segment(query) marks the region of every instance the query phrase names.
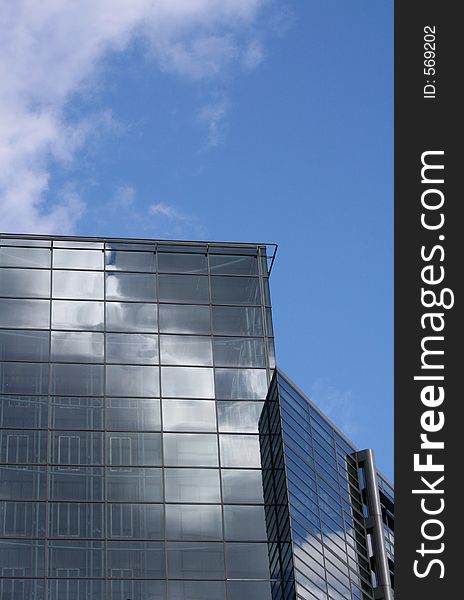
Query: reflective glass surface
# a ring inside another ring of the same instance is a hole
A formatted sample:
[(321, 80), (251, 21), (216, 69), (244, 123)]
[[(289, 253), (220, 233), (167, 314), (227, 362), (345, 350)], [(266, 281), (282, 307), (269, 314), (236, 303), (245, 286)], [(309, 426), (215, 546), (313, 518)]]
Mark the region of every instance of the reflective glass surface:
[(163, 400), (163, 426), (165, 431), (191, 432), (195, 431), (212, 432), (216, 431), (216, 405), (214, 401), (191, 400)]
[(54, 271), (53, 275), (52, 294), (54, 298), (83, 299), (93, 299), (98, 300), (103, 299), (104, 282), (102, 273), (95, 272), (75, 271)]
[(53, 254), (53, 267), (56, 269), (72, 269), (95, 270), (103, 270), (103, 254), (101, 250), (69, 249), (54, 249)]
[(211, 329), (210, 316), (210, 308), (206, 306), (197, 306), (166, 304), (161, 304), (159, 307), (160, 332), (167, 333), (204, 334), (209, 334)]
[(158, 336), (147, 334), (129, 334), (109, 333), (106, 337), (106, 359), (108, 363), (117, 363), (156, 364), (159, 362), (158, 357)]
[(203, 276), (187, 275), (159, 275), (159, 298), (160, 302), (170, 302), (174, 303), (179, 302), (195, 304), (205, 304), (209, 302), (209, 287), (208, 278)]
[(0, 327), (31, 328), (48, 328), (50, 323), (50, 302), (46, 300), (29, 300), (0, 298)]
[(106, 327), (108, 331), (133, 332), (157, 332), (157, 314), (156, 305), (152, 304), (134, 303), (126, 303), (110, 302), (106, 304)]
[(161, 353), (161, 363), (165, 365), (201, 365), (208, 366), (212, 365), (212, 350), (211, 339), (205, 336), (167, 335), (162, 335), (160, 339)]
[(164, 443), (164, 460), (166, 466), (213, 467), (218, 466), (218, 457), (217, 436), (210, 434), (183, 434), (167, 433), (163, 435)]
[(221, 498), (219, 472), (217, 469), (186, 469), (188, 468), (179, 469), (169, 468), (165, 470), (165, 486), (166, 502), (220, 503)]
[(94, 302), (62, 301), (54, 300), (52, 303), (52, 328), (59, 329), (101, 331), (104, 325), (104, 306), (102, 302)]
[(0, 247), (0, 267), (46, 268), (50, 268), (50, 259), (51, 253), (49, 249), (43, 248)]
[(48, 361), (48, 345), (49, 333), (46, 331), (20, 330), (0, 330), (0, 360), (11, 361)]
[(155, 254), (148, 252), (130, 252), (118, 250), (110, 250), (105, 252), (106, 271), (114, 271), (153, 272), (155, 271)]
[(205, 368), (171, 367), (161, 367), (161, 383), (163, 396), (168, 397), (214, 398), (214, 391), (213, 370)]
[(50, 272), (46, 270), (18, 269), (0, 268), (0, 295), (3, 296), (23, 298), (46, 298), (50, 296)]
[(106, 276), (106, 300), (144, 301), (151, 302), (156, 301), (156, 280), (153, 275), (132, 273), (111, 273)]

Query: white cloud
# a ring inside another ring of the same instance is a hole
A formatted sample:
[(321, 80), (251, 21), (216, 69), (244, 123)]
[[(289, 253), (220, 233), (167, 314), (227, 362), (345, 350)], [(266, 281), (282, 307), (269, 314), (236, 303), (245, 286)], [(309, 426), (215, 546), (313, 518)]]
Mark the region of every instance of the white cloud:
[(198, 122), (207, 127), (208, 134), (207, 147), (217, 147), (223, 142), (225, 131), (225, 120), (230, 108), (230, 104), (228, 100), (225, 96), (222, 96), (203, 107), (199, 112), (197, 116)]
[[(163, 69), (193, 79), (215, 76), (234, 61), (251, 68), (262, 60), (262, 51), (257, 43), (249, 40), (255, 23), (266, 0), (39, 0), (17, 0), (1, 4), (0, 28), (0, 231), (71, 233), (86, 207), (74, 192), (71, 199), (68, 193), (50, 195), (51, 173), (54, 165), (65, 163), (72, 164), (77, 152), (89, 139), (89, 135), (105, 126), (105, 116), (91, 115), (76, 122), (69, 119), (66, 111), (69, 101), (76, 93), (94, 85), (105, 58), (111, 53), (125, 51), (137, 37), (145, 40), (148, 55)], [(220, 137), (220, 124), (227, 107), (205, 107), (204, 119), (209, 120), (210, 144), (215, 145)]]

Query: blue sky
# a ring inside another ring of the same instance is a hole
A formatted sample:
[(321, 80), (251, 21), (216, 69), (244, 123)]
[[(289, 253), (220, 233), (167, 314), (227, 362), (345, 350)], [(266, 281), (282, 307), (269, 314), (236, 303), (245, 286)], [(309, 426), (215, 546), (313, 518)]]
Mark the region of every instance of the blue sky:
[(165, 238), (274, 242), (280, 246), (271, 281), (278, 356), (280, 367), (361, 447), (375, 447), (379, 467), (391, 478), (393, 467), (393, 282), (392, 277), (393, 153), (393, 7), (391, 2), (316, 0), (162, 0), (155, 6), (150, 0), (81, 2), (77, 9), (70, 3), (19, 1), (6, 8), (0, 45), (0, 70), (4, 83), (0, 98), (0, 158), (0, 230)]

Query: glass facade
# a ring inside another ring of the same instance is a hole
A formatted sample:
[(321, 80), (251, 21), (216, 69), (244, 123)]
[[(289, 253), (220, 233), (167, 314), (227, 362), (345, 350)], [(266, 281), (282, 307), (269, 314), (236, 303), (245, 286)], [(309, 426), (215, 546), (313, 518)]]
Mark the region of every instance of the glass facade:
[[(371, 599), (376, 582), (369, 533), (364, 524), (367, 508), (363, 490), (363, 469), (357, 462), (355, 451), (292, 387), (275, 368), (266, 245), (0, 236), (0, 598), (11, 600), (282, 600), (298, 598)], [(390, 484), (379, 475), (387, 555), (393, 557), (393, 502)]]

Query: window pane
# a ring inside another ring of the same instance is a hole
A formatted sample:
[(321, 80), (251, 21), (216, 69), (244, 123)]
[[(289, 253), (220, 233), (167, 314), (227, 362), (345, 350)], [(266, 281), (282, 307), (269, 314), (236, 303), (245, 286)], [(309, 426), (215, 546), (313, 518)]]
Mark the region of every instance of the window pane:
[(103, 252), (98, 250), (96, 251), (80, 249), (79, 250), (53, 249), (53, 267), (57, 269), (84, 269), (99, 270), (103, 269)]
[(139, 431), (146, 430), (156, 431), (160, 429), (160, 400), (144, 399), (114, 398), (107, 398), (106, 403), (106, 411), (107, 429), (116, 431), (133, 430)]
[(221, 465), (225, 467), (260, 467), (260, 450), (258, 436), (244, 435), (220, 435)]
[(107, 507), (107, 535), (111, 538), (140, 539), (150, 539), (159, 540), (164, 539), (164, 514), (163, 505), (159, 504), (109, 504)]
[(49, 301), (43, 300), (22, 300), (16, 299), (12, 300), (0, 298), (0, 326), (5, 327), (49, 328), (50, 319), (50, 305)]
[(90, 429), (103, 429), (103, 400), (98, 398), (59, 397), (55, 397), (51, 399), (51, 427), (55, 429), (85, 430)]
[(237, 470), (222, 470), (222, 486), (224, 502), (231, 503), (263, 503), (263, 487), (262, 472), (259, 470)]
[(273, 597), (271, 591), (271, 587), (269, 582), (243, 581), (227, 581), (227, 596), (228, 600), (242, 600), (246, 598), (257, 600), (272, 600)]
[(206, 306), (172, 305), (167, 304), (160, 304), (159, 308), (160, 332), (176, 333), (209, 334), (211, 329), (210, 318), (210, 308)]
[(56, 395), (97, 396), (103, 395), (103, 366), (94, 365), (60, 364), (51, 364), (51, 393)]
[(144, 366), (130, 366), (108, 365), (106, 368), (106, 394), (116, 396), (152, 397), (159, 396), (159, 371), (158, 367)]
[(250, 275), (254, 276), (258, 275), (258, 271), (257, 258), (252, 256), (226, 255), (209, 255), (211, 273), (217, 275)]
[(261, 309), (250, 307), (225, 307), (213, 306), (212, 310), (213, 330), (215, 334), (230, 335), (259, 336), (263, 335)]
[(185, 540), (214, 541), (222, 539), (222, 515), (220, 506), (208, 505), (201, 506), (195, 505), (166, 505), (166, 539), (171, 540)]
[(147, 272), (155, 272), (155, 254), (152, 252), (130, 252), (110, 250), (105, 252), (106, 266), (106, 271), (124, 271)]
[(0, 364), (0, 392), (8, 394), (44, 394), (48, 393), (48, 372), (49, 368), (48, 364), (32, 363), (11, 363)]
[(74, 332), (52, 332), (51, 337), (51, 348), (52, 360), (56, 361), (71, 362), (103, 362), (104, 358), (104, 335), (100, 333)]
[(50, 461), (55, 464), (66, 465), (101, 465), (103, 462), (103, 434), (95, 432), (75, 431), (62, 432), (58, 431), (52, 431), (51, 436)]
[(162, 394), (166, 397), (205, 398), (214, 398), (213, 370), (205, 368), (162, 367), (161, 371), (162, 383)]
[(168, 577), (174, 579), (225, 579), (223, 543), (205, 542), (168, 542), (167, 547)]
[(211, 503), (220, 502), (220, 492), (219, 471), (211, 469), (164, 469), (165, 478), (166, 498), (166, 502), (202, 502)]
[(157, 433), (128, 433), (119, 432), (107, 434), (107, 450), (108, 464), (113, 465), (137, 465), (157, 466), (161, 465), (161, 436)]
[(15, 361), (13, 360), (38, 361), (48, 361), (48, 332), (44, 331), (22, 330), (0, 330), (0, 360)]
[(48, 575), (52, 577), (102, 577), (104, 574), (103, 559), (104, 555), (103, 550), (103, 542), (86, 542), (77, 540), (69, 541), (55, 541), (49, 540), (48, 545), (48, 554), (49, 558)]
[(108, 500), (114, 502), (163, 502), (163, 491), (162, 470), (155, 468), (119, 468), (113, 467), (106, 470)]
[(156, 302), (156, 279), (154, 275), (129, 273), (111, 273), (106, 275), (106, 296), (107, 300), (146, 301)]
[(226, 554), (227, 576), (230, 579), (269, 579), (269, 565), (267, 544), (251, 543), (252, 544), (242, 543), (226, 543)]
[(163, 400), (163, 426), (165, 431), (216, 431), (216, 409), (214, 401), (191, 400)]
[[(169, 585), (168, 600), (225, 600), (225, 591), (224, 582), (216, 581), (169, 581)], [(239, 600), (243, 600), (246, 598), (251, 600), (255, 598), (251, 596), (244, 596)]]
[(57, 537), (100, 538), (104, 537), (104, 504), (71, 503), (49, 503), (49, 537)]
[[(122, 579), (109, 581), (106, 583), (109, 587), (111, 600), (126, 600), (130, 599), (151, 600), (164, 600), (166, 583), (164, 581), (148, 580), (125, 580)], [(102, 596), (97, 599), (101, 600)]]
[(104, 494), (104, 486), (103, 469), (100, 467), (70, 467), (59, 466), (55, 467), (49, 467), (49, 496), (50, 500), (61, 501), (59, 500), (72, 501), (95, 502), (103, 500)]
[(265, 516), (264, 507), (260, 506), (224, 506), (224, 517), (225, 539), (232, 541), (266, 541), (267, 537)]
[(26, 269), (0, 269), (0, 296), (34, 298), (48, 298), (50, 295), (50, 271)]
[(231, 402), (221, 401), (217, 403), (219, 431), (224, 432), (249, 433), (258, 433), (258, 425), (263, 406), (262, 402), (247, 402), (243, 401)]
[(103, 273), (72, 271), (53, 271), (53, 298), (83, 299), (103, 299)]
[(161, 273), (189, 273), (208, 274), (206, 255), (198, 254), (167, 253), (161, 252), (158, 255), (158, 271)]
[(217, 439), (216, 435), (208, 434), (179, 434), (167, 433), (163, 435), (164, 441), (164, 458), (166, 466), (199, 466), (210, 467), (218, 466), (218, 456)]
[(208, 277), (203, 276), (185, 275), (159, 275), (159, 300), (162, 302), (172, 302), (197, 303), (204, 304), (209, 303), (209, 290)]
[(8, 430), (0, 430), (0, 462), (14, 464), (25, 464), (46, 463), (47, 441), (47, 431)]
[(51, 253), (49, 249), (45, 248), (30, 248), (0, 247), (0, 267), (27, 267), (50, 268), (50, 257)]
[(240, 304), (259, 305), (261, 302), (259, 279), (247, 277), (224, 277), (216, 276), (211, 278), (211, 291), (213, 304)]
[(107, 558), (108, 562), (107, 573), (108, 577), (120, 578), (122, 576), (128, 577), (155, 578), (165, 578), (165, 559), (164, 544), (159, 542), (116, 542), (112, 541), (107, 543)]
[(46, 483), (46, 468), (37, 466), (0, 466), (0, 499), (11, 500), (17, 499), (24, 500), (33, 500), (37, 501), (45, 499)]
[(268, 386), (267, 381), (267, 375), (265, 370), (243, 369), (222, 369), (220, 368), (215, 370), (216, 378), (216, 394), (218, 398), (225, 399), (250, 399), (263, 400), (266, 398)]
[(212, 346), (210, 337), (190, 336), (161, 336), (160, 342), (161, 346), (161, 358), (162, 364), (187, 365), (203, 365), (208, 366), (212, 365)]
[(106, 342), (107, 362), (113, 363), (158, 364), (158, 335), (142, 334), (109, 333), (106, 337)]
[[(79, 579), (48, 579), (48, 594), (45, 600), (80, 600), (85, 598), (85, 600), (102, 600), (105, 596), (105, 581), (101, 580)], [(32, 600), (36, 600), (34, 597)]]
[(214, 342), (215, 366), (225, 366), (266, 367), (264, 344), (263, 339), (249, 338), (239, 338), (237, 337), (225, 338), (215, 337)]
[(41, 503), (21, 502), (22, 501), (12, 502), (6, 502), (2, 501), (0, 504), (0, 536), (11, 537), (31, 537), (36, 538), (45, 536), (45, 504)]
[(108, 331), (114, 331), (129, 332), (136, 331), (157, 332), (157, 313), (155, 304), (125, 303), (120, 303), (112, 302), (106, 304), (106, 327)]
[(39, 429), (47, 427), (48, 401), (47, 397), (31, 396), (3, 396), (0, 400), (0, 427), (11, 428), (16, 428)]
[(104, 304), (101, 302), (82, 302), (60, 301), (52, 301), (52, 328), (57, 329), (71, 329), (99, 331), (103, 330), (104, 322)]
[(3, 578), (0, 581), (0, 597), (10, 600), (24, 600), (28, 599), (33, 600), (45, 600), (45, 584), (44, 580), (36, 579), (21, 579), (17, 578), (13, 579)]
[(43, 541), (35, 541), (23, 540), (19, 541), (13, 540), (0, 540), (0, 564), (2, 569), (2, 573), (6, 574), (19, 573), (26, 577), (44, 577), (44, 571), (45, 547)]

